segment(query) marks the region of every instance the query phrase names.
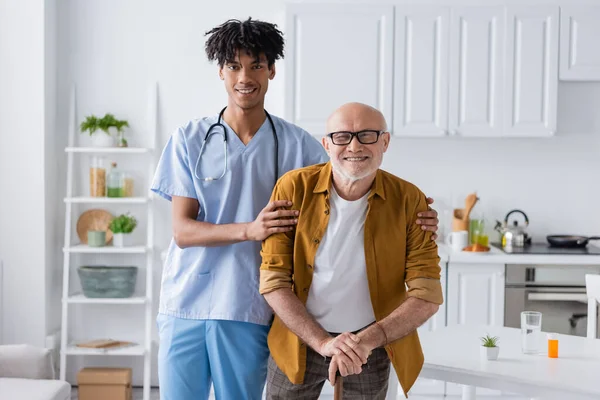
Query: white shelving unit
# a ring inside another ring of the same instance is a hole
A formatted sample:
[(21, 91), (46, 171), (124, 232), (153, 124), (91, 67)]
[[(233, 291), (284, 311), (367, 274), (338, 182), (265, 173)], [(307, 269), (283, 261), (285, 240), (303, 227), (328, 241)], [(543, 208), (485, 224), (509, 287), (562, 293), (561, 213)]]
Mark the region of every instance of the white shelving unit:
[(101, 204), (142, 204), (147, 203), (152, 199), (148, 197), (140, 197), (118, 198), (90, 197), (67, 197), (64, 199), (65, 203), (74, 203)]
[(108, 246), (99, 248), (97, 247), (90, 247), (87, 245), (81, 244), (77, 244), (77, 245), (66, 247), (62, 250), (65, 252), (74, 253), (90, 253), (97, 254), (101, 253), (114, 254), (142, 254), (152, 250), (150, 247), (141, 246), (137, 246), (121, 247), (123, 248)]
[[(147, 148), (110, 148), (76, 147), (75, 138), (78, 127), (76, 113), (76, 92), (73, 86), (70, 100), (69, 131), (68, 145), (65, 149), (67, 157), (67, 176), (65, 204), (65, 229), (63, 253), (64, 257), (63, 271), (62, 318), (60, 368), (60, 378), (65, 380), (68, 356), (88, 356), (92, 355), (113, 356), (138, 356), (144, 358), (143, 384), (143, 400), (150, 400), (151, 357), (152, 341), (152, 298), (154, 246), (153, 238), (154, 222), (152, 195), (149, 190), (146, 197), (111, 198), (76, 196), (73, 191), (74, 157), (79, 154), (123, 154), (145, 158), (148, 165), (148, 186), (155, 171), (155, 151), (157, 136), (157, 87), (155, 83), (149, 90), (148, 103), (148, 121), (147, 126), (151, 135), (151, 145)], [(146, 256), (146, 274), (145, 295), (120, 299), (111, 298), (99, 299), (86, 298), (82, 293), (72, 293), (69, 287), (71, 271), (71, 258), (72, 254), (138, 254)], [(139, 305), (144, 307), (145, 317), (144, 338), (142, 344), (116, 349), (95, 349), (79, 348), (69, 341), (69, 309), (74, 305), (89, 305), (100, 304), (117, 307), (121, 305)], [(136, 205), (146, 206), (147, 222), (146, 244), (120, 248), (111, 246), (103, 247), (90, 247), (86, 245), (73, 243), (71, 239), (73, 224), (73, 204)]]
[(148, 148), (120, 148), (116, 147), (108, 148), (86, 147), (67, 147), (64, 152), (71, 153), (81, 153), (104, 154), (140, 154), (147, 153), (152, 150)]
[(128, 356), (145, 356), (146, 350), (143, 345), (137, 345), (135, 346), (125, 347), (120, 349), (108, 350), (98, 349), (82, 348), (74, 346), (67, 346), (66, 351), (67, 355), (96, 355), (111, 356), (115, 355)]
[(146, 304), (149, 300), (148, 298), (139, 296), (138, 297), (120, 298), (86, 298), (82, 293), (77, 293), (67, 297), (65, 301), (69, 304), (141, 304)]

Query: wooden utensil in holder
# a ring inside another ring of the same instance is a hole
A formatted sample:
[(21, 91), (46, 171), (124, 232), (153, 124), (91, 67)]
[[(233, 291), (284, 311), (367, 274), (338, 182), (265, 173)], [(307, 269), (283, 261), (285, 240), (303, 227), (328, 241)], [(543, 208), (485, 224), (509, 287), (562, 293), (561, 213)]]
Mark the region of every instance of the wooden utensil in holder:
[(452, 231), (456, 232), (457, 231), (468, 231), (469, 225), (469, 220), (463, 218), (465, 214), (465, 210), (463, 209), (454, 209), (452, 223)]
[(479, 199), (476, 194), (477, 193), (472, 193), (467, 196), (465, 200), (465, 212), (464, 210), (463, 220), (464, 220), (468, 221), (472, 210), (476, 203)]
[(468, 231), (469, 229), (470, 214), (472, 210), (476, 203), (479, 199), (475, 193), (471, 193), (466, 197), (465, 202), (465, 208), (454, 209), (453, 214), (452, 231)]

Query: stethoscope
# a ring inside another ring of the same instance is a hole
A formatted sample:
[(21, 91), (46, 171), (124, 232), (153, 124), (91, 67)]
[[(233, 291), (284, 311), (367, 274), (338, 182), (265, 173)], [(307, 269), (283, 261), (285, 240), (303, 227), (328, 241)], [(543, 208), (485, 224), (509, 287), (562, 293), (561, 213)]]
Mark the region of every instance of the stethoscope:
[[(194, 171), (194, 174), (197, 179), (205, 181), (212, 181), (220, 179), (225, 175), (228, 166), (227, 159), (228, 155), (227, 148), (227, 129), (221, 122), (224, 111), (228, 107), (224, 107), (219, 114), (217, 122), (211, 125), (205, 135), (196, 164)], [(224, 168), (222, 174), (218, 177), (207, 177), (201, 178), (197, 173), (198, 168), (206, 143), (212, 133), (220, 134), (223, 136), (224, 160)], [(275, 183), (277, 182), (278, 176), (278, 140), (275, 126), (269, 113), (265, 109), (265, 113), (270, 123), (273, 135), (275, 146), (274, 164), (275, 178)], [(222, 132), (217, 131), (213, 132), (211, 131), (216, 127), (222, 127)]]

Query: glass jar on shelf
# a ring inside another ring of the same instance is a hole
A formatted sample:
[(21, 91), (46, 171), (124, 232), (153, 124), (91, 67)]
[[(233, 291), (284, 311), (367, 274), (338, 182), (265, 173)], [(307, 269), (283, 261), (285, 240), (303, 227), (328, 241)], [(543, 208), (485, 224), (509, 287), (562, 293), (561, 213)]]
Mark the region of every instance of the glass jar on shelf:
[(124, 173), (123, 188), (123, 197), (134, 197), (134, 177), (129, 173)]
[(124, 131), (122, 128), (117, 130), (117, 146), (120, 147), (128, 147), (128, 141), (126, 140)]
[(91, 161), (89, 173), (89, 195), (92, 197), (102, 197), (106, 196), (106, 161), (103, 157), (94, 156)]
[(112, 161), (111, 165), (111, 169), (108, 175), (107, 180), (107, 197), (123, 197), (123, 190), (124, 182), (123, 173), (117, 169), (117, 163)]

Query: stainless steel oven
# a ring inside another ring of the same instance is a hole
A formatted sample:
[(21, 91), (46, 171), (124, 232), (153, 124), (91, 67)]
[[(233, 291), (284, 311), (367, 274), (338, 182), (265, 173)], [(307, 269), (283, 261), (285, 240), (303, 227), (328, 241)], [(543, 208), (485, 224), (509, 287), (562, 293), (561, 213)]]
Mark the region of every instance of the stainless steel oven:
[(505, 326), (510, 327), (520, 328), (520, 312), (525, 311), (537, 311), (542, 312), (542, 330), (546, 332), (554, 332), (582, 336), (586, 336), (587, 322), (587, 301), (585, 285), (585, 274), (593, 273), (600, 274), (600, 266), (586, 266), (546, 265), (542, 266), (510, 264), (506, 266), (505, 303)]

